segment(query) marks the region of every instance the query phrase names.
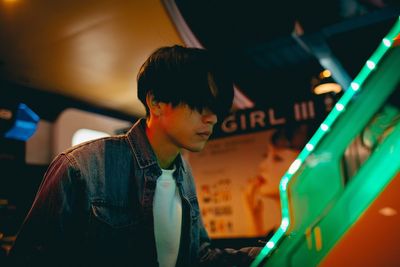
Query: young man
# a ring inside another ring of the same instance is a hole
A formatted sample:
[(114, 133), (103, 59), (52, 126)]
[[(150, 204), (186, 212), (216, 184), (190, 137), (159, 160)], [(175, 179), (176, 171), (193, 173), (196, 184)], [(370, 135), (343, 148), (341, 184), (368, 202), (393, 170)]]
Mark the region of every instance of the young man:
[(232, 84), (221, 66), (204, 50), (174, 46), (157, 49), (144, 63), (138, 75), (138, 96), (146, 107), (147, 117), (137, 122), (126, 135), (100, 139), (76, 146), (59, 155), (51, 164), (40, 187), (31, 209), (17, 237), (11, 256), (18, 265), (112, 266), (226, 266), (248, 264), (258, 252), (260, 248), (248, 248), (240, 250), (212, 248), (207, 234), (202, 223), (193, 179), (190, 169), (181, 156), (182, 148), (193, 152), (202, 150), (212, 132), (214, 124), (231, 108), (233, 93)]

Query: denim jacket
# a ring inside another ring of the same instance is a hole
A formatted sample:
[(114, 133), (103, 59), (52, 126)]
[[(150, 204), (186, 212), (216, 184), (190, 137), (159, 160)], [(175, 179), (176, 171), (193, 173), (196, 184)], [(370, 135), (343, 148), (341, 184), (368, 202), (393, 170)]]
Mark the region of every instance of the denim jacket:
[[(141, 120), (133, 126), (126, 135), (103, 138), (76, 146), (62, 153), (54, 159), (47, 171), (31, 208), (18, 234), (10, 255), (13, 263), (20, 266), (61, 266), (158, 266), (153, 225), (153, 200), (157, 179), (162, 173), (145, 133), (145, 121)], [(175, 160), (176, 169), (174, 176), (181, 196), (183, 212), (181, 238), (177, 266), (196, 266), (200, 265), (215, 266), (229, 265), (233, 255), (238, 255), (238, 251), (228, 249), (224, 250), (211, 248), (209, 238), (201, 220), (194, 182), (190, 168), (180, 155)]]

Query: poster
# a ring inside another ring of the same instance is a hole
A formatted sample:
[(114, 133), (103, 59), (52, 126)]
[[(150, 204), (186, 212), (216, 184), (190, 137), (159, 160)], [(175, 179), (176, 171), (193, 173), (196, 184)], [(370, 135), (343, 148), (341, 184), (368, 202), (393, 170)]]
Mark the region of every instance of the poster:
[(211, 238), (232, 238), (261, 237), (276, 230), (281, 222), (281, 213), (279, 193), (279, 181), (314, 132), (316, 126), (330, 109), (323, 105), (316, 105), (312, 100), (299, 103), (294, 102), (292, 112), (270, 108), (263, 110), (243, 110), (229, 116), (220, 124), (216, 126), (216, 137), (210, 140), (202, 152), (196, 153), (189, 153), (188, 158), (192, 168), (197, 188), (198, 198), (204, 224)]

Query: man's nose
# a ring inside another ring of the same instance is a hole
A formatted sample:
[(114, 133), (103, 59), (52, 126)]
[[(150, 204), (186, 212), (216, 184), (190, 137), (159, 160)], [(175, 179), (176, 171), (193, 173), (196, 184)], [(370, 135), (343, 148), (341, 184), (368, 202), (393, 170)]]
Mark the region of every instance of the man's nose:
[(211, 111), (207, 110), (204, 110), (202, 115), (203, 119), (203, 123), (204, 122), (207, 124), (215, 125), (217, 123), (218, 119), (216, 114)]

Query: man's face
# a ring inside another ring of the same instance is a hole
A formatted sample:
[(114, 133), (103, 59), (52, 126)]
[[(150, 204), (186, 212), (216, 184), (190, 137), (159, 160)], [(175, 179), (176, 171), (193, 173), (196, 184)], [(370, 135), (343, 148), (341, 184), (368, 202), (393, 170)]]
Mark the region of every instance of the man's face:
[(161, 127), (164, 132), (167, 141), (175, 146), (179, 149), (183, 148), (193, 152), (197, 152), (202, 150), (208, 140), (217, 121), (217, 116), (208, 109), (204, 109), (201, 113), (188, 107), (187, 105), (183, 104), (174, 107), (170, 104), (166, 104), (163, 109), (163, 114), (160, 119)]

